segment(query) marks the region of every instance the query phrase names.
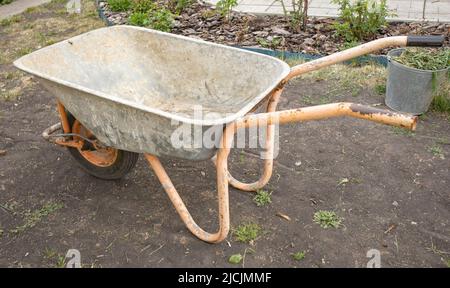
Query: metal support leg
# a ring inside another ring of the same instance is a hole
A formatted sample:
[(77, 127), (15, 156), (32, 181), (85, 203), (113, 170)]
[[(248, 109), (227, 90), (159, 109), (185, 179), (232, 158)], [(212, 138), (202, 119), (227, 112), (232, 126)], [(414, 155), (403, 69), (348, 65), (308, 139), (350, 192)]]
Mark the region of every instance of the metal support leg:
[(144, 154), (162, 185), (182, 220), (190, 231), (201, 240), (212, 243), (219, 243), (227, 237), (230, 227), (229, 204), (227, 170), (227, 161), (236, 126), (232, 124), (224, 130), (221, 147), (217, 155), (217, 185), (218, 195), (219, 217), (219, 229), (217, 233), (212, 234), (205, 231), (197, 225), (174, 186), (159, 160), (156, 156), (149, 154)]
[[(264, 165), (262, 174), (259, 180), (255, 182), (251, 183), (244, 183), (237, 180), (228, 171), (228, 178), (229, 184), (238, 189), (245, 191), (253, 192), (258, 190), (265, 186), (269, 181), (271, 177), (273, 170), (274, 139), (275, 129), (275, 124), (268, 124), (267, 127), (266, 141), (265, 142), (266, 158), (264, 161)], [(276, 111), (276, 108), (280, 98), (282, 92), (282, 88), (280, 88), (275, 91), (269, 100), (267, 107), (267, 112), (272, 112)]]

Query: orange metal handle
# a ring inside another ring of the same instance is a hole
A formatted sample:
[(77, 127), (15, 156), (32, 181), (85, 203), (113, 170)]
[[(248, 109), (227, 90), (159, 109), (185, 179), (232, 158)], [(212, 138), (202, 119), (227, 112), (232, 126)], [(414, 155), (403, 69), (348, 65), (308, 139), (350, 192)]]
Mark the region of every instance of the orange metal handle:
[(292, 67), (290, 72), (282, 82), (285, 83), (292, 78), (300, 75), (306, 73), (328, 66), (349, 60), (354, 58), (360, 56), (373, 52), (386, 48), (393, 46), (406, 46), (408, 42), (408, 36), (394, 36), (375, 40), (340, 52)]
[(389, 110), (379, 109), (370, 106), (351, 103), (343, 102), (300, 108), (275, 112), (255, 114), (249, 115), (237, 121), (236, 126), (238, 128), (251, 127), (251, 126), (262, 125), (261, 123), (268, 123), (265, 125), (276, 124), (281, 124), (304, 121), (318, 120), (342, 116), (346, 116), (363, 119), (394, 126), (405, 128), (414, 131), (417, 123), (418, 117), (412, 115), (393, 112)]

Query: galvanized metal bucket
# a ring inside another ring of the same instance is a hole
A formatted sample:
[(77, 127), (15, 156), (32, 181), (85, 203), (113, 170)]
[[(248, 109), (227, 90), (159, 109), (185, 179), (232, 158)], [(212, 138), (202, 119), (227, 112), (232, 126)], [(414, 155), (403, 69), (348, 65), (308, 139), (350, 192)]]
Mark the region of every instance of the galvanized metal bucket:
[(401, 54), (406, 49), (400, 48), (391, 50), (388, 54), (388, 76), (386, 88), (386, 95), (385, 102), (387, 106), (396, 111), (407, 112), (416, 115), (424, 114), (428, 109), (432, 101), (436, 88), (447, 78), (448, 68), (436, 71), (426, 70), (421, 70), (409, 67), (399, 63), (392, 59), (392, 58)]

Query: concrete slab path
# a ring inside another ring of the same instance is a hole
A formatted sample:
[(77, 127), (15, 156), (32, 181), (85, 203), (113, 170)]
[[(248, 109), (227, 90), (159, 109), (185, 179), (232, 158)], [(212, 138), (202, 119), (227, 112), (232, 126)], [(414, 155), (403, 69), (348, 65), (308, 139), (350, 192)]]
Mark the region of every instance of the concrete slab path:
[(19, 14), (26, 10), (28, 8), (38, 6), (42, 4), (50, 2), (52, 0), (16, 0), (9, 4), (0, 6), (0, 19), (2, 19), (10, 17), (14, 15)]
[[(388, 0), (388, 7), (394, 11), (397, 15), (390, 18), (390, 20), (403, 21), (423, 21), (423, 15), (426, 21), (441, 22), (450, 22), (450, 0), (426, 0), (425, 13), (423, 13), (423, 8), (424, 0)], [(255, 14), (283, 14), (283, 10), (280, 1), (282, 0), (238, 0), (239, 5), (234, 10)], [(331, 0), (310, 0), (308, 13), (310, 16), (327, 17), (336, 17), (339, 13), (337, 4), (331, 4)], [(292, 9), (291, 0), (283, 0), (287, 9)], [(219, 0), (206, 0), (213, 4), (217, 3)]]

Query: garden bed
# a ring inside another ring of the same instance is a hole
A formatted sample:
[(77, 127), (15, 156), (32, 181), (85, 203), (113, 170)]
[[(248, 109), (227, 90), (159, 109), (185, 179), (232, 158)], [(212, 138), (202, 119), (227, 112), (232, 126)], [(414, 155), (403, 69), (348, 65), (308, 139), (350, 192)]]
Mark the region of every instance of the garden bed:
[[(305, 31), (295, 32), (290, 29), (289, 22), (282, 16), (256, 15), (238, 12), (232, 12), (228, 21), (218, 13), (212, 5), (201, 2), (191, 4), (180, 13), (174, 16), (173, 27), (170, 28), (170, 32), (191, 37), (228, 45), (237, 45), (247, 47), (259, 47), (287, 51), (314, 54), (330, 54), (341, 50), (349, 46), (343, 37), (338, 36), (334, 27), (335, 19), (310, 17)], [(450, 28), (450, 23), (407, 22), (390, 22), (386, 27), (382, 29), (375, 35), (362, 40), (369, 41), (377, 38), (389, 36), (414, 34), (421, 35), (429, 35), (442, 34), (446, 35), (446, 46), (449, 42)], [(98, 1), (98, 6), (101, 13), (110, 25), (123, 24), (130, 24), (129, 17), (132, 11), (122, 12), (112, 12), (106, 1)], [(161, 7), (170, 7), (166, 2), (161, 2)], [(386, 54), (387, 50), (384, 50), (381, 54)]]

